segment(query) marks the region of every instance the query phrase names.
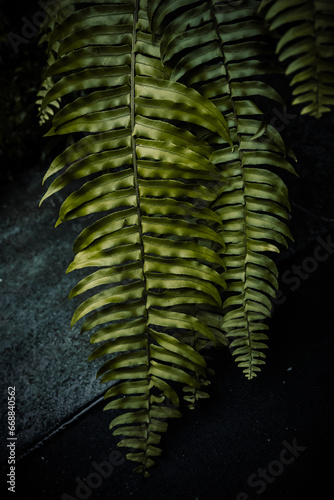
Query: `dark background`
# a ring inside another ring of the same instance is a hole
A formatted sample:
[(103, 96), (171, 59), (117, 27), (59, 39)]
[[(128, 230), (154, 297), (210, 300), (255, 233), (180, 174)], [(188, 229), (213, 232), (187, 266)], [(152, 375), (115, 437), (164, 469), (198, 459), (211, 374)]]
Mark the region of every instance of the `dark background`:
[[(16, 498), (26, 498), (30, 493), (35, 499), (88, 498), (95, 500), (131, 499), (238, 500), (294, 499), (306, 497), (325, 498), (332, 496), (333, 403), (332, 382), (333, 337), (332, 330), (334, 252), (330, 245), (334, 238), (333, 187), (334, 121), (332, 112), (319, 120), (297, 115), (299, 108), (292, 108), (288, 84), (281, 75), (272, 82), (289, 104), (286, 112), (269, 104), (269, 110), (286, 142), (296, 152), (298, 177), (285, 176), (292, 206), (291, 230), (295, 241), (275, 259), (280, 269), (280, 291), (270, 324), (270, 336), (267, 364), (256, 379), (247, 382), (227, 351), (212, 352), (208, 361), (215, 372), (210, 389), (211, 398), (205, 401), (194, 411), (184, 410), (183, 419), (170, 422), (168, 431), (162, 442), (163, 452), (147, 483), (132, 471), (133, 464), (125, 461), (122, 449), (117, 455), (116, 440), (108, 430), (112, 412), (102, 412), (101, 389), (92, 384), (89, 392), (76, 392), (75, 386), (84, 387), (91, 372), (84, 373), (87, 340), (75, 337), (76, 349), (82, 358), (82, 364), (63, 350), (57, 364), (51, 365), (52, 353), (38, 359), (41, 346), (49, 346), (48, 340), (52, 335), (55, 347), (63, 341), (62, 323), (69, 323), (73, 305), (55, 304), (42, 302), (47, 290), (54, 286), (64, 302), (72, 284), (62, 277), (73, 239), (71, 228), (57, 233), (53, 226), (59, 204), (38, 209), (37, 204), (43, 192), (41, 181), (49, 163), (63, 144), (60, 140), (41, 139), (45, 129), (39, 127), (35, 103), (45, 57), (34, 38), (18, 46), (17, 54), (8, 40), (8, 32), (21, 35), (25, 22), (22, 18), (32, 19), (38, 7), (30, 2), (2, 3), (1, 30), (0, 182), (1, 261), (3, 274), (11, 283), (11, 291), (19, 283), (21, 292), (10, 295), (5, 278), (1, 292), (1, 337), (10, 332), (12, 343), (2, 345), (2, 366), (6, 368), (10, 358), (10, 372), (5, 368), (1, 374), (3, 403), (6, 412), (7, 386), (12, 384), (9, 373), (17, 375), (19, 381), (31, 377), (30, 386), (35, 390), (34, 397), (18, 388), (18, 423), (21, 439), (17, 449), (19, 459), (16, 465)], [(287, 444), (298, 446), (293, 462), (283, 466), (278, 463)], [(24, 352), (23, 321), (27, 326), (33, 323), (35, 334), (28, 337), (30, 351)], [(104, 465), (104, 477), (94, 475), (99, 464), (112, 459), (113, 467)], [(20, 412), (25, 397), (32, 400), (26, 415)], [(32, 353), (37, 353), (36, 369), (28, 373)], [(29, 233), (30, 238), (19, 241), (11, 237), (15, 228), (16, 235)], [(53, 307), (59, 311), (51, 324), (46, 322)], [(6, 464), (2, 470), (2, 490), (6, 492)], [(27, 269), (39, 266), (39, 272), (30, 279)], [(76, 489), (81, 481), (87, 481), (91, 488)], [(0, 438), (5, 451), (6, 430)]]

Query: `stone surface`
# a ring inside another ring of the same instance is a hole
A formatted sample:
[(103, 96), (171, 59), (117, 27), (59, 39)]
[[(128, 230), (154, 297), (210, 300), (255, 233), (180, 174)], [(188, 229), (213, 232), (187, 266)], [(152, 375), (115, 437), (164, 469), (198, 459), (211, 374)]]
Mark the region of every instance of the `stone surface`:
[[(3, 187), (0, 210), (0, 280), (1, 378), (4, 398), (7, 386), (15, 386), (17, 395), (17, 427), (18, 449), (25, 449), (50, 431), (70, 414), (101, 393), (101, 386), (95, 379), (97, 364), (86, 362), (91, 349), (88, 335), (81, 335), (79, 326), (70, 327), (71, 316), (80, 299), (68, 300), (69, 291), (83, 273), (75, 272), (66, 275), (65, 271), (73, 257), (72, 245), (80, 227), (74, 222), (54, 229), (60, 198), (48, 201), (39, 209), (38, 203), (45, 190), (41, 185), (41, 172), (30, 172), (14, 183)], [(5, 435), (6, 405), (1, 405), (1, 429)], [(1, 446), (1, 453), (6, 451)]]

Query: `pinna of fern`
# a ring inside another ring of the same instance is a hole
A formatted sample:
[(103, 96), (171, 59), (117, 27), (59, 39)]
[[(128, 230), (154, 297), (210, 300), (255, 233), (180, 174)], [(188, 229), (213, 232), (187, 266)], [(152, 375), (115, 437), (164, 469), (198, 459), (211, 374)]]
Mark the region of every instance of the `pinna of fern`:
[(106, 359), (96, 375), (104, 382), (112, 384), (104, 396), (111, 399), (106, 408), (123, 412), (109, 424), (115, 436), (123, 436), (118, 445), (130, 448), (127, 458), (138, 464), (135, 470), (149, 476), (148, 470), (161, 452), (159, 445), (162, 433), (167, 429), (166, 419), (179, 416), (179, 399), (174, 384), (192, 390), (191, 400), (201, 396), (201, 389), (206, 379), (206, 361), (196, 347), (203, 338), (215, 343), (216, 338), (209, 326), (197, 318), (198, 312), (219, 311), (222, 305), (221, 292), (225, 285), (222, 275), (224, 244), (220, 231), (221, 217), (209, 207), (216, 195), (209, 186), (213, 175), (225, 181), (209, 158), (214, 148), (193, 134), (191, 130), (203, 129), (217, 134), (226, 142), (230, 142), (226, 120), (210, 100), (182, 84), (169, 80), (169, 71), (161, 64), (159, 46), (152, 41), (144, 3), (138, 0), (108, 1), (63, 0), (59, 12), (74, 5), (74, 11), (45, 35), (52, 61), (45, 74), (45, 79), (53, 78), (53, 84), (44, 95), (41, 112), (60, 98), (63, 104), (52, 120), (52, 127), (47, 135), (86, 133), (85, 137), (78, 140), (54, 160), (44, 178), (55, 177), (41, 201), (75, 182), (84, 182), (64, 200), (56, 224), (96, 213), (96, 220), (79, 234), (74, 245), (75, 258), (68, 269), (96, 268), (75, 286), (70, 297), (95, 293), (82, 301), (73, 316), (72, 325), (83, 318), (82, 332), (91, 332), (91, 342), (98, 345), (88, 359)]

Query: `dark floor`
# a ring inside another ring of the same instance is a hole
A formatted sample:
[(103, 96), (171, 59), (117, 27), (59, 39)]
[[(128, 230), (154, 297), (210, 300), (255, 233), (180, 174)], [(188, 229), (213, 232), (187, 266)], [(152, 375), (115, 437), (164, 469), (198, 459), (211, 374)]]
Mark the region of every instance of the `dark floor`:
[[(293, 500), (306, 497), (306, 493), (318, 499), (331, 498), (333, 493), (332, 465), (332, 451), (334, 443), (333, 418), (333, 377), (332, 366), (334, 342), (331, 312), (333, 305), (334, 293), (329, 281), (334, 272), (333, 249), (315, 251), (321, 241), (330, 241), (330, 235), (324, 234), (320, 240), (281, 265), (281, 275), (285, 276), (280, 299), (283, 303), (276, 306), (272, 322), (267, 364), (257, 379), (247, 382), (234, 364), (228, 351), (212, 354), (211, 366), (217, 371), (211, 386), (211, 399), (205, 401), (195, 412), (186, 412), (181, 420), (171, 422), (163, 445), (163, 453), (146, 484), (132, 469), (132, 464), (126, 461), (122, 451), (117, 451), (116, 442), (108, 428), (112, 412), (102, 412), (103, 402), (51, 438), (42, 446), (17, 463), (17, 498), (23, 499), (30, 494), (36, 499), (87, 499), (97, 500), (136, 499), (231, 500), (276, 499)], [(298, 287), (294, 267), (304, 271)], [(319, 261), (313, 256), (322, 254), (323, 260)]]

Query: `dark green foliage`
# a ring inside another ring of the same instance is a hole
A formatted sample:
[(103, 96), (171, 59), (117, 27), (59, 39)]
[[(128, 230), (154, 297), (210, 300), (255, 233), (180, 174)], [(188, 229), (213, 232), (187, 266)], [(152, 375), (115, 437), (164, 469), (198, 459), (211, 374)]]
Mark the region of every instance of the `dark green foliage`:
[(266, 322), (271, 313), (271, 300), (278, 286), (278, 271), (270, 255), (292, 238), (287, 225), (290, 207), (287, 188), (279, 175), (283, 171), (294, 174), (294, 156), (258, 105), (258, 96), (284, 104), (280, 96), (264, 79), (273, 70), (267, 59), (273, 56), (263, 20), (259, 13), (260, 1), (236, 2), (233, 7), (224, 1), (156, 0), (111, 0), (62, 0), (57, 19), (49, 23), (41, 41), (47, 44), (48, 63), (38, 101), (41, 123), (53, 119), (47, 136), (70, 135), (76, 140), (53, 161), (43, 180), (55, 176), (42, 200), (76, 182), (77, 186), (62, 204), (56, 226), (67, 220), (95, 214), (95, 222), (81, 231), (74, 245), (75, 257), (67, 272), (89, 267), (89, 274), (74, 287), (69, 297), (85, 294), (83, 301), (74, 313), (72, 325), (83, 318), (82, 332), (91, 332), (91, 343), (98, 344), (88, 359), (105, 359), (97, 375), (103, 382), (112, 383), (105, 397), (111, 399), (105, 409), (124, 410), (110, 424), (114, 435), (124, 437), (118, 445), (130, 448), (127, 458), (138, 463), (136, 470), (146, 476), (160, 452), (160, 435), (167, 430), (166, 419), (180, 416), (180, 388), (189, 407), (193, 408), (199, 399), (207, 397), (208, 373), (204, 350), (216, 345), (228, 345), (248, 379), (255, 377), (264, 362), (268, 328)]
[[(14, 6), (7, 2), (2, 2), (0, 21), (0, 164), (0, 181), (14, 180), (18, 175), (23, 174), (33, 167), (43, 169), (46, 161), (50, 161), (56, 151), (64, 147), (64, 139), (56, 137), (48, 143), (41, 143), (41, 130), (38, 124), (39, 120), (37, 115), (36, 96), (41, 84), (43, 67), (46, 66), (45, 48), (37, 46), (37, 36), (28, 39), (23, 36), (22, 31), (24, 24), (23, 18), (30, 20), (36, 11), (36, 4), (24, 2), (20, 6), (16, 1)], [(35, 26), (36, 36), (39, 29)], [(24, 15), (19, 16), (19, 12)], [(17, 45), (13, 42), (17, 41)]]
[(309, 114), (319, 119), (323, 113), (330, 111), (334, 103), (333, 93), (334, 67), (334, 2), (330, 0), (295, 0), (287, 1), (263, 0), (261, 4), (261, 11), (264, 15), (270, 31), (280, 34), (275, 48), (280, 61), (284, 61), (286, 67), (285, 71), (290, 80), (290, 84), (293, 88), (294, 105), (303, 105), (302, 114)]

